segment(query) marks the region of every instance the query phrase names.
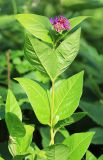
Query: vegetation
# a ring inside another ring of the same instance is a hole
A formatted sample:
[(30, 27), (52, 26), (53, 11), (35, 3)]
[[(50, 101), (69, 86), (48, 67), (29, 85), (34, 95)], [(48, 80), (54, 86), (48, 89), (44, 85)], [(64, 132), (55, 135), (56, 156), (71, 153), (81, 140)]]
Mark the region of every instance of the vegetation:
[[(51, 160), (55, 159), (72, 160), (79, 160), (83, 159), (88, 160), (103, 160), (103, 153), (102, 149), (103, 141), (103, 92), (102, 88), (103, 82), (103, 57), (102, 53), (103, 25), (102, 14), (103, 0), (81, 0), (73, 1), (59, 0), (27, 1), (5, 0), (7, 1), (0, 0), (0, 4), (1, 8), (0, 13), (0, 75), (0, 155), (4, 160), (15, 159), (20, 160), (24, 159)], [(55, 30), (49, 20), (49, 18), (53, 17), (62, 15), (69, 19), (71, 28), (70, 30), (59, 33)], [(26, 29), (25, 34), (24, 33), (24, 28)]]

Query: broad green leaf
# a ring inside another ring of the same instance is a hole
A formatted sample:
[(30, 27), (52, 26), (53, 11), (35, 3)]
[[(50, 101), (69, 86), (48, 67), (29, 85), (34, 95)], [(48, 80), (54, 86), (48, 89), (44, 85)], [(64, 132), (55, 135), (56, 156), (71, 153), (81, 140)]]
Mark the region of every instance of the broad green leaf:
[(15, 137), (21, 137), (25, 136), (25, 134), (26, 132), (24, 127), (22, 123), (16, 115), (12, 113), (8, 112), (9, 113), (6, 113), (5, 117), (6, 123), (10, 136)]
[(97, 160), (97, 158), (89, 151), (87, 151), (86, 156), (86, 160)]
[(55, 87), (55, 101), (54, 99), (55, 103), (54, 112), (55, 116), (59, 116), (59, 120), (60, 120), (70, 117), (76, 109), (78, 107), (80, 98), (82, 93), (83, 79), (83, 72), (81, 72), (67, 79), (63, 80), (60, 81)]
[(27, 58), (32, 65), (37, 69), (41, 71), (46, 73), (51, 79), (55, 79), (68, 68), (75, 58), (79, 50), (80, 33), (80, 29), (79, 29), (70, 35), (55, 49), (51, 47), (45, 43), (36, 39), (29, 34), (27, 34), (26, 38), (25, 47), (24, 51)]
[(18, 104), (18, 102), (17, 102), (15, 97), (10, 89), (9, 88), (7, 96), (6, 105), (5, 111), (6, 113), (10, 112), (14, 114), (21, 120), (22, 120), (22, 115), (21, 110)]
[(96, 145), (103, 145), (103, 128), (97, 127), (99, 128), (92, 128), (91, 127), (90, 132), (95, 132), (95, 134), (92, 140), (92, 143)]
[(25, 78), (16, 78), (17, 82), (18, 81), (25, 91), (31, 104), (34, 111), (39, 121), (43, 124), (49, 124), (50, 122), (50, 109), (48, 96), (46, 90), (45, 90), (36, 82), (32, 80)]
[(55, 125), (55, 129), (58, 130), (60, 128), (64, 127), (68, 125), (70, 125), (80, 120), (87, 115), (86, 114), (85, 112), (77, 112), (79, 113), (74, 113), (71, 117), (64, 119), (60, 121)]
[(29, 34), (27, 34), (26, 38), (25, 45), (24, 49), (25, 55), (29, 62), (37, 69), (47, 74), (48, 74), (51, 79), (54, 77), (55, 77), (56, 72), (57, 68), (57, 57), (53, 49), (48, 45), (43, 42), (40, 41), (36, 39)]
[(64, 140), (63, 144), (67, 145), (69, 149), (68, 150), (68, 160), (76, 160), (74, 159), (79, 160), (83, 158), (81, 157), (83, 157), (91, 142), (92, 138), (94, 134), (94, 132), (86, 132), (84, 133), (77, 133), (72, 135)]
[(17, 16), (16, 14), (16, 18), (23, 26), (23, 27), (33, 35), (38, 38), (44, 41), (49, 43), (53, 43), (52, 40), (51, 36), (50, 35), (50, 31), (52, 27), (50, 22), (48, 18), (44, 16), (33, 14), (18, 14)]
[(59, 145), (55, 145), (51, 146), (46, 150), (47, 160), (68, 160), (68, 154), (69, 156), (68, 147), (66, 145), (58, 144)]
[(96, 123), (102, 126), (103, 126), (103, 104), (97, 103), (92, 104), (92, 103), (84, 101), (81, 101), (80, 104), (80, 108), (85, 112), (87, 112), (88, 116), (92, 118)]

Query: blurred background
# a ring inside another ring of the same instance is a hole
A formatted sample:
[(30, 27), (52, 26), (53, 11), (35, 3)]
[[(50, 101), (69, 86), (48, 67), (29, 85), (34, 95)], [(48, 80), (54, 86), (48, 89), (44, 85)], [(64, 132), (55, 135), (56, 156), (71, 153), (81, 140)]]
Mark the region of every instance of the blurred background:
[(92, 153), (98, 157), (103, 153), (103, 0), (0, 0), (0, 154), (4, 152), (1, 146), (1, 144), (5, 146), (6, 150), (6, 144), (8, 139), (8, 135), (4, 120), (5, 108), (5, 104), (7, 92), (8, 87), (10, 87), (15, 95), (22, 109), (23, 115), (23, 121), (27, 123), (35, 123), (36, 130), (34, 135), (34, 139), (40, 148), (45, 145), (43, 141), (41, 145), (41, 139), (44, 135), (45, 131), (43, 127), (37, 120), (29, 105), (28, 100), (25, 94), (21, 88), (13, 79), (15, 77), (28, 77), (38, 81), (45, 84), (44, 87), (50, 87), (50, 82), (48, 77), (33, 69), (29, 62), (25, 59), (23, 51), (24, 39), (24, 30), (20, 24), (14, 19), (13, 15), (20, 13), (32, 13), (37, 14), (44, 15), (48, 17), (52, 17), (60, 15), (64, 15), (68, 18), (79, 16), (92, 16), (81, 24), (82, 28), (81, 42), (80, 46), (80, 50), (78, 55), (73, 63), (67, 71), (61, 75), (61, 78), (66, 78), (82, 70), (85, 70), (83, 95), (82, 96), (78, 111), (83, 111), (87, 112), (87, 116), (82, 120), (70, 126), (67, 126), (66, 129), (71, 134), (75, 132), (81, 132), (85, 131), (92, 130), (96, 132), (91, 145), (89, 149)]

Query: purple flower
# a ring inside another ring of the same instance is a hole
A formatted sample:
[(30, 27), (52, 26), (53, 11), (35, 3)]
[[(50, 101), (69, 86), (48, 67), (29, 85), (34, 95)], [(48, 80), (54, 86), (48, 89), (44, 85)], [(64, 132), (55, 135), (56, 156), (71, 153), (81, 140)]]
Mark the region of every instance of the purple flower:
[(58, 17), (52, 18), (50, 18), (50, 22), (53, 26), (54, 28), (57, 32), (61, 32), (65, 30), (70, 30), (70, 23), (68, 19), (62, 16)]

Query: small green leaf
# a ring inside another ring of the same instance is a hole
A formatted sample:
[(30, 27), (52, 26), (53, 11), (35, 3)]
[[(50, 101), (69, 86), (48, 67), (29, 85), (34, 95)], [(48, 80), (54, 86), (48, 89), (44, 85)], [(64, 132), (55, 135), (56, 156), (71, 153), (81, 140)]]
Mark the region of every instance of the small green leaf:
[(90, 16), (77, 16), (79, 17), (75, 17), (70, 19), (69, 18), (71, 29), (73, 29), (77, 26), (87, 18)]
[(16, 115), (12, 113), (8, 112), (7, 114), (6, 112), (5, 118), (7, 126), (10, 136), (15, 137), (21, 137), (25, 136), (25, 134), (26, 132), (24, 127), (22, 123)]
[(59, 116), (59, 120), (65, 119), (71, 116), (78, 106), (79, 104), (80, 98), (82, 93), (83, 81), (83, 72), (81, 72), (67, 79), (63, 80), (62, 80), (58, 83), (57, 84), (55, 87), (55, 100), (54, 98), (55, 103), (54, 112), (55, 116)]
[(79, 113), (74, 113), (71, 117), (64, 119), (60, 121), (55, 125), (55, 129), (57, 130), (68, 125), (70, 125), (80, 120), (87, 115), (86, 114), (85, 112), (77, 112)]
[(87, 151), (86, 156), (86, 160), (97, 160), (97, 158), (89, 151)]
[(94, 134), (94, 132), (86, 132), (84, 133), (79, 133), (73, 134), (73, 135), (69, 137), (64, 140), (63, 144), (67, 145), (69, 149), (68, 150), (68, 160), (76, 160), (74, 159), (78, 160), (82, 159), (82, 158), (84, 155), (89, 146), (91, 141)]
[(25, 78), (16, 78), (17, 82), (18, 81), (25, 91), (31, 104), (34, 111), (39, 121), (43, 124), (49, 124), (50, 122), (50, 110), (49, 106), (50, 107), (48, 96), (46, 90), (45, 90), (36, 82), (32, 80)]
[(6, 107), (5, 111), (6, 113), (10, 112), (14, 114), (21, 120), (22, 120), (22, 115), (21, 110), (18, 104), (18, 102), (17, 102), (15, 97), (10, 89), (8, 91), (6, 103)]
[(53, 43), (52, 40), (51, 36), (50, 35), (50, 31), (52, 27), (50, 22), (48, 18), (47, 17), (34, 14), (18, 14), (17, 16), (16, 14), (16, 18), (23, 26), (23, 27), (33, 35), (38, 38), (44, 41), (49, 43)]

